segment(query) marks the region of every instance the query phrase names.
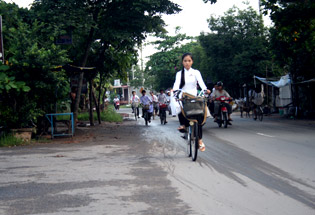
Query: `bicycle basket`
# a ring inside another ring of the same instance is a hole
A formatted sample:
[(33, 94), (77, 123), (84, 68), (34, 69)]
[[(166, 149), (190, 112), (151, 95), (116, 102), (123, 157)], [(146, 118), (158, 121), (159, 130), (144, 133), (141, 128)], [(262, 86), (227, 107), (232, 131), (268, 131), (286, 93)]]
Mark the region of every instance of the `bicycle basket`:
[(160, 106), (160, 109), (166, 109), (167, 107), (167, 105), (165, 104), (160, 104), (159, 108)]
[(143, 110), (149, 110), (150, 105), (143, 105)]
[(137, 108), (139, 106), (139, 102), (133, 102), (132, 105), (133, 108)]
[(202, 115), (206, 114), (205, 113), (205, 102), (203, 98), (193, 96), (189, 94), (185, 93), (184, 92), (181, 100), (182, 102), (182, 108), (184, 113), (186, 117), (190, 117), (190, 118)]

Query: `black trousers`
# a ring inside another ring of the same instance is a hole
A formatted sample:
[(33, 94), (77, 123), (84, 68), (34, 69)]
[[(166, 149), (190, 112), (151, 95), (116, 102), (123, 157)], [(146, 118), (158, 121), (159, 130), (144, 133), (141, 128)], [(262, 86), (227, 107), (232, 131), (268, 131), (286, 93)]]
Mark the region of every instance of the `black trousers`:
[[(180, 113), (179, 115), (178, 113), (178, 117), (179, 119), (180, 125), (184, 125), (186, 127), (190, 126), (189, 125), (189, 120), (186, 119), (182, 113)], [(197, 118), (198, 124), (198, 130), (199, 138), (202, 139), (202, 126), (204, 125), (201, 125), (204, 119), (204, 118), (205, 117), (201, 116)]]

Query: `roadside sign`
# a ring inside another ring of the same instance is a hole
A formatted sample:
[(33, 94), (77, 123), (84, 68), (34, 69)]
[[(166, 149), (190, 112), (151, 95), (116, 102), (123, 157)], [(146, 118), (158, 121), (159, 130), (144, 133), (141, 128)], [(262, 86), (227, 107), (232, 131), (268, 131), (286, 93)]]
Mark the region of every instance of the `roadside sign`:
[(56, 39), (56, 45), (71, 45), (72, 43), (72, 35), (70, 34), (66, 35), (61, 35), (57, 38)]

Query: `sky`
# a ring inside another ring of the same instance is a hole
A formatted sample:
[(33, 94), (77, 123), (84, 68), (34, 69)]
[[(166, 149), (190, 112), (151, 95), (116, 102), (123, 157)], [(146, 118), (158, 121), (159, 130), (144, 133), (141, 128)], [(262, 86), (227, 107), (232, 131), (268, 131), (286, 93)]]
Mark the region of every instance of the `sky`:
[[(244, 3), (243, 4), (244, 0), (218, 0), (217, 4), (204, 3), (203, 0), (170, 0), (173, 2), (181, 6), (182, 10), (180, 13), (172, 15), (163, 15), (162, 17), (166, 24), (166, 29), (170, 35), (174, 35), (176, 25), (181, 27), (180, 33), (184, 33), (190, 36), (198, 36), (202, 32), (209, 32), (207, 20), (212, 16), (223, 16), (226, 11), (234, 5), (241, 9), (248, 8)], [(146, 57), (152, 54), (156, 51), (153, 46), (148, 45), (143, 47), (143, 55), (144, 61), (147, 61)], [(22, 7), (28, 7), (34, 0), (4, 0), (7, 2), (13, 2)], [(259, 10), (259, 0), (248, 0), (249, 5), (257, 11)], [(270, 26), (271, 24), (269, 17), (264, 17), (264, 24)], [(152, 37), (148, 37), (148, 41), (154, 40)]]

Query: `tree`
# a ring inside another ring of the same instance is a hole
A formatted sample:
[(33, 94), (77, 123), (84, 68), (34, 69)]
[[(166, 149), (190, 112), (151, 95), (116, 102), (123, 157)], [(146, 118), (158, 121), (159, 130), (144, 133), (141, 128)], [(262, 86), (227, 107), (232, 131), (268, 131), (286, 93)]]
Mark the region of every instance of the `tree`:
[[(314, 1), (308, 0), (301, 1), (297, 0), (262, 0), (262, 5), (264, 9), (264, 14), (270, 13), (270, 17), (274, 23), (274, 27), (272, 30), (271, 45), (275, 62), (282, 67), (287, 67), (293, 82), (294, 83), (314, 78), (315, 62), (315, 33), (314, 29), (315, 25), (315, 17), (314, 13), (315, 7)], [(297, 85), (293, 85), (294, 97), (294, 105), (297, 106), (304, 102), (299, 101), (299, 89)], [(303, 97), (308, 97), (310, 106), (315, 105), (315, 103), (311, 103), (311, 96), (304, 96), (309, 94), (307, 93), (303, 93)], [(314, 90), (314, 85), (313, 88), (306, 89), (305, 92), (308, 92)]]
[(224, 16), (218, 18), (212, 17), (208, 20), (210, 30), (213, 32), (208, 34), (202, 33), (199, 38), (200, 43), (204, 50), (207, 58), (203, 60), (204, 68), (208, 71), (208, 76), (214, 81), (222, 81), (233, 96), (239, 96), (239, 88), (245, 83), (249, 84), (253, 82), (253, 75), (264, 75), (269, 58), (268, 48), (267, 31), (263, 24), (262, 17), (258, 15), (254, 9), (249, 7), (245, 10), (241, 10), (235, 7), (233, 7), (226, 12)]
[(58, 65), (63, 64), (68, 61), (65, 51), (53, 44), (53, 39), (49, 38), (42, 39), (38, 36), (44, 24), (32, 18), (32, 14), (29, 10), (19, 8), (14, 4), (8, 4), (2, 1), (0, 3), (0, 12), (3, 17), (3, 30), (5, 54), (5, 59), (8, 60), (8, 68), (2, 72), (8, 77), (18, 83), (25, 83), (29, 90), (6, 92), (1, 99), (1, 110), (0, 123), (10, 128), (17, 127), (33, 126), (37, 119), (45, 113), (54, 111), (54, 105), (59, 100), (63, 100), (66, 96), (63, 92), (63, 88), (67, 87), (67, 80), (63, 72), (55, 72), (50, 69)]
[[(74, 63), (78, 63), (83, 67), (87, 65), (92, 45), (98, 40), (101, 45), (98, 51), (98, 65), (103, 64), (108, 57), (106, 53), (110, 48), (116, 49), (122, 54), (135, 53), (134, 48), (136, 44), (140, 44), (145, 38), (146, 33), (158, 32), (163, 31), (164, 22), (161, 18), (161, 14), (172, 14), (180, 11), (179, 6), (168, 0), (137, 0), (133, 1), (125, 0), (118, 1), (102, 0), (91, 1), (89, 0), (60, 0), (56, 1), (44, 0), (34, 2), (33, 8), (36, 13), (40, 15), (40, 19), (51, 25), (47, 28), (55, 32), (63, 33), (66, 31), (72, 31), (73, 35), (77, 42), (71, 51), (76, 58), (72, 58)], [(75, 116), (77, 116), (78, 102), (79, 104), (83, 74), (81, 72), (75, 111)]]
[(158, 46), (157, 47), (158, 52), (157, 52), (149, 57), (149, 61), (147, 62), (145, 72), (155, 80), (152, 81), (152, 88), (156, 90), (171, 88), (174, 82), (176, 72), (182, 68), (181, 57), (184, 53), (188, 52), (192, 52), (193, 49), (197, 44), (191, 40), (194, 38), (189, 37), (184, 34), (179, 33), (180, 28), (177, 28), (175, 36), (168, 36), (165, 34), (160, 34), (159, 37), (161, 39), (152, 43)]

